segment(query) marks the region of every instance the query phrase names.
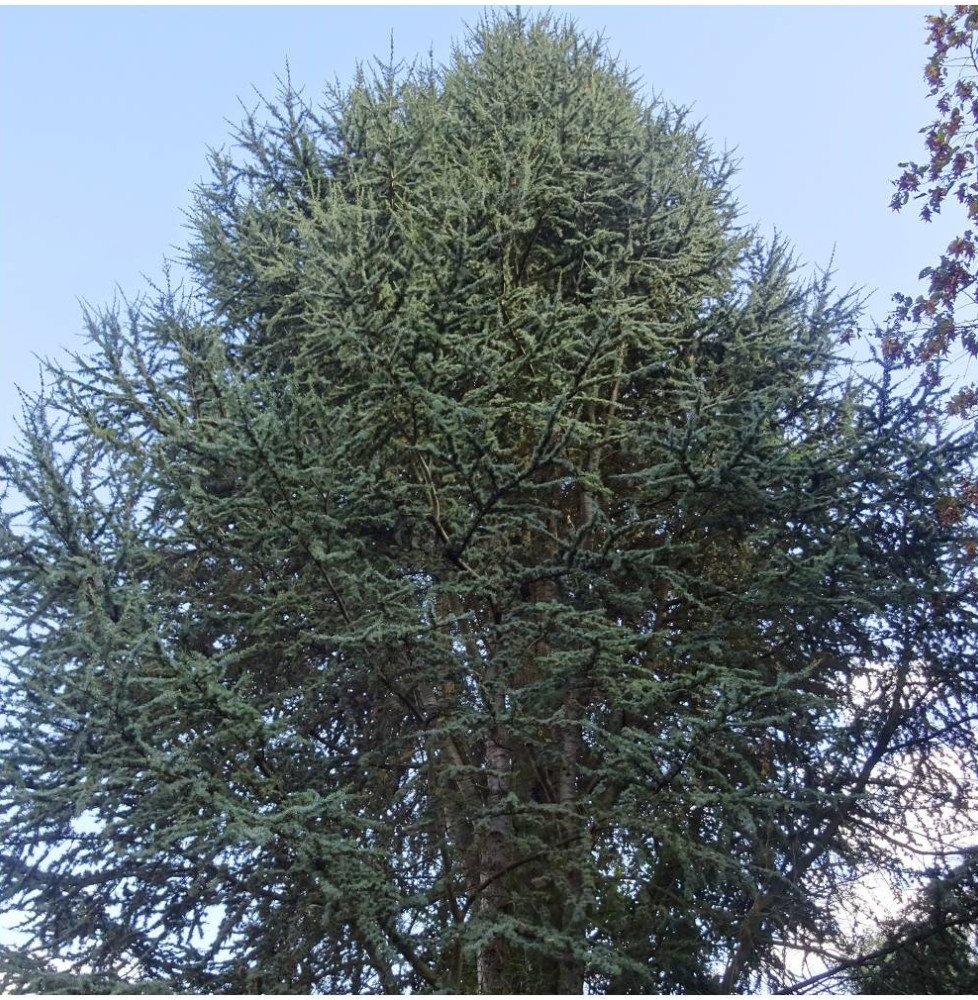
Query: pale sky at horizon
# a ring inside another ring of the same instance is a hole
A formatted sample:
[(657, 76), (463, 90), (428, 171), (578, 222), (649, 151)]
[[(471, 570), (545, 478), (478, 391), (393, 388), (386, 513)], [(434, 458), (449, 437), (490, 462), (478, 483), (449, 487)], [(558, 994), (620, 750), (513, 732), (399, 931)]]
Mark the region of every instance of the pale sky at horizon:
[[(439, 61), (484, 7), (314, 7), (0, 8), (0, 449), (10, 446), (18, 405), (12, 385), (38, 388), (36, 353), (56, 356), (65, 348), (81, 348), (80, 298), (101, 306), (118, 290), (135, 297), (186, 239), (184, 216), (195, 184), (206, 175), (206, 147), (223, 145), (241, 113), (238, 97), (253, 105), (254, 87), (271, 95), (288, 58), (293, 80), (315, 96), (328, 79), (349, 80), (357, 60), (387, 55), (392, 32), (396, 56), (409, 59), (432, 50)], [(924, 15), (937, 7), (554, 7), (552, 11), (573, 16), (589, 33), (604, 29), (609, 44), (650, 88), (672, 102), (688, 104), (716, 148), (736, 148), (741, 164), (735, 183), (745, 220), (785, 234), (806, 264), (826, 266), (833, 254), (838, 286), (866, 288), (870, 314), (882, 319), (894, 290), (917, 291), (917, 273), (934, 259), (958, 220), (926, 227), (911, 208), (898, 216), (887, 207), (900, 160), (924, 157), (920, 130), (933, 115), (921, 74), (926, 58)]]

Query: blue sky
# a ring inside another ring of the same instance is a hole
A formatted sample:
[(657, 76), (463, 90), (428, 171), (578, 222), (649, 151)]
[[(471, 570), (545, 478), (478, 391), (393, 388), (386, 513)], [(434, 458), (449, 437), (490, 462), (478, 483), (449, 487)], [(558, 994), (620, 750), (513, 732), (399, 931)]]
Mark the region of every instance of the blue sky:
[[(388, 53), (392, 31), (397, 57), (433, 52), (440, 60), (483, 7), (343, 7), (0, 8), (0, 448), (10, 445), (18, 403), (12, 386), (38, 387), (36, 353), (52, 355), (81, 345), (80, 298), (102, 305), (119, 290), (135, 296), (186, 239), (185, 215), (194, 185), (205, 176), (207, 146), (222, 146), (241, 113), (238, 99), (254, 104), (254, 88), (271, 95), (288, 58), (293, 80), (315, 96), (327, 79), (349, 80), (357, 60)], [(896, 289), (914, 290), (919, 270), (934, 259), (954, 220), (927, 227), (909, 210), (898, 216), (887, 207), (898, 162), (923, 155), (919, 130), (932, 116), (921, 75), (926, 56), (924, 15), (936, 7), (845, 8), (553, 7), (572, 16), (588, 31), (604, 30), (611, 48), (669, 101), (691, 105), (715, 147), (736, 149), (742, 165), (736, 183), (745, 219), (788, 236), (808, 264), (826, 265), (834, 252), (837, 284), (874, 290), (868, 312), (881, 318)]]

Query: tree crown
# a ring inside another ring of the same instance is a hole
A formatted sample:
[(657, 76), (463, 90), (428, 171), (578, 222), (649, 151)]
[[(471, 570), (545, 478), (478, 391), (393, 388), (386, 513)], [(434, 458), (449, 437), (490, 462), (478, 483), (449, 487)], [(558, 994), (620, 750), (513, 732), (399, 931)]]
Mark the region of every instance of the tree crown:
[(90, 343), (26, 409), (21, 450), (2, 458), (9, 501), (0, 537), (5, 705), (0, 820), (1, 905), (28, 913), (29, 945), (3, 953), (9, 980), (20, 987), (213, 991), (703, 992), (791, 982), (779, 948), (831, 939), (847, 879), (900, 866), (885, 838), (902, 836), (911, 811), (939, 813), (964, 781), (937, 753), (972, 753), (974, 587), (971, 515), (956, 486), (973, 461), (973, 437), (924, 424), (940, 388), (900, 395), (891, 363), (856, 371), (838, 352), (858, 313), (823, 280), (800, 282), (785, 245), (766, 245), (738, 222), (727, 159), (715, 156), (681, 111), (641, 99), (629, 74), (568, 23), (513, 14), (482, 21), (447, 67), (380, 65), (314, 107), (291, 88), (242, 124), (235, 156), (218, 153), (195, 202), (189, 295), (164, 290), (129, 309), (89, 316)]

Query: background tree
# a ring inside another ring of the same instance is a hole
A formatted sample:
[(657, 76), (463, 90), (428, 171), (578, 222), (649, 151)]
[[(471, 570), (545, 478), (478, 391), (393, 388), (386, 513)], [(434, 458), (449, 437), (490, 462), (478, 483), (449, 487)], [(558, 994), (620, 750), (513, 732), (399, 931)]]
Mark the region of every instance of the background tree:
[(966, 860), (944, 874), (935, 876), (928, 887), (902, 920), (893, 921), (880, 949), (883, 953), (877, 960), (866, 962), (855, 969), (851, 977), (859, 992), (875, 994), (974, 994), (978, 989), (978, 867), (975, 853), (970, 853)]
[(903, 913), (886, 921), (881, 929), (863, 939), (861, 951), (852, 957), (832, 963), (826, 970), (794, 985), (792, 992), (830, 991), (834, 989), (871, 995), (974, 994), (978, 988), (978, 898), (976, 853), (973, 848), (958, 853), (958, 863), (947, 869), (930, 868), (930, 882)]
[[(923, 129), (928, 159), (922, 162), (910, 161), (899, 164), (902, 169), (891, 204), (897, 212), (912, 202), (921, 202), (920, 217), (928, 223), (950, 203), (956, 202), (964, 208), (967, 226), (951, 240), (937, 263), (922, 270), (919, 277), (928, 281), (928, 291), (918, 296), (896, 295), (895, 327), (889, 331), (885, 345), (890, 354), (923, 364), (927, 379), (938, 379), (941, 368), (957, 343), (967, 356), (978, 356), (978, 318), (975, 313), (977, 281), (975, 224), (978, 220), (978, 178), (975, 154), (978, 135), (978, 7), (962, 5), (936, 15), (928, 15), (930, 55), (924, 74), (930, 96), (936, 99), (937, 118)], [(973, 383), (959, 386), (951, 402), (952, 413), (973, 415), (978, 404), (978, 389)]]
[(214, 179), (199, 190), (188, 262), (197, 285), (89, 318), (89, 351), (49, 371), (46, 389), (26, 406), (20, 451), (2, 458), (8, 493), (0, 549), (5, 608), (0, 861), (2, 907), (26, 913), (29, 944), (2, 952), (8, 988), (33, 990), (699, 992), (790, 984), (781, 948), (830, 938), (844, 886), (861, 872), (892, 869), (906, 817), (962, 807), (962, 772), (945, 762), (973, 753), (974, 603), (971, 515), (957, 482), (970, 471), (973, 437), (923, 429), (940, 388), (899, 395), (890, 365), (856, 372), (836, 354), (856, 315), (824, 282), (799, 283), (787, 253), (738, 225), (728, 167), (676, 110), (642, 101), (626, 72), (571, 25), (513, 14), (481, 22), (447, 68), (380, 66), (316, 108), (290, 88), (240, 128), (241, 157), (213, 156)]

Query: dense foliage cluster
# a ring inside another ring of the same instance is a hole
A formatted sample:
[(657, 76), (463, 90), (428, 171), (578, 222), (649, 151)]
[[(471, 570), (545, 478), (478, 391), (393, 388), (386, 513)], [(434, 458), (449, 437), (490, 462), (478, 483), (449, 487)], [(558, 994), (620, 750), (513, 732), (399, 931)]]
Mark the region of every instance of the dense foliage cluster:
[(728, 166), (675, 109), (645, 102), (600, 44), (555, 21), (506, 15), (479, 25), (448, 67), (378, 68), (316, 107), (289, 90), (240, 129), (241, 156), (215, 155), (213, 180), (198, 192), (189, 262), (197, 287), (90, 318), (89, 350), (50, 372), (45, 390), (26, 407), (21, 449), (2, 458), (7, 491), (0, 549), (4, 609), (0, 810), (0, 908), (24, 913), (30, 941), (1, 951), (9, 988), (208, 991), (699, 992), (791, 985), (785, 948), (830, 942), (851, 880), (901, 867), (898, 842), (968, 804), (960, 761), (974, 752), (974, 528), (957, 486), (970, 472), (974, 437), (924, 425), (939, 388), (900, 395), (891, 363), (854, 370), (836, 352), (856, 316), (823, 282), (799, 283), (783, 246), (766, 246), (738, 222)]

